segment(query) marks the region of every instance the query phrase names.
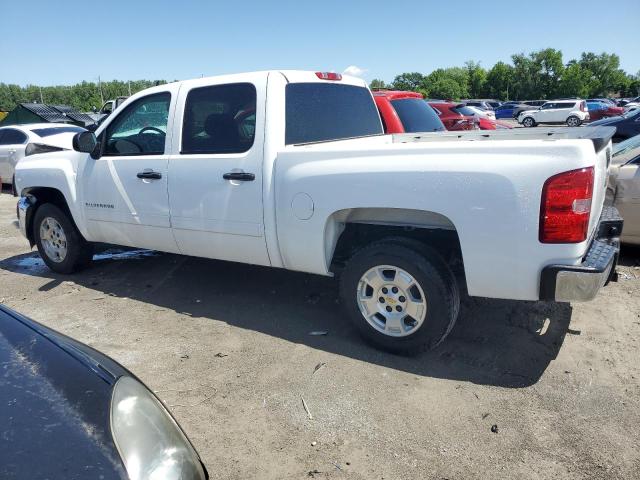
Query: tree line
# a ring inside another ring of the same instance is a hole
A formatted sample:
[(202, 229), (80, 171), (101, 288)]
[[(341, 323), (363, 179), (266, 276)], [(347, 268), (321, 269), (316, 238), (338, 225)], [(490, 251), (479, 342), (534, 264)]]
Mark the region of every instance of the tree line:
[(55, 105), (68, 105), (86, 113), (94, 108), (100, 108), (104, 101), (121, 96), (127, 96), (152, 86), (167, 83), (165, 80), (115, 81), (104, 82), (82, 82), (74, 85), (64, 86), (42, 86), (30, 85), (23, 87), (13, 84), (0, 83), (0, 111), (11, 111), (17, 104), (34, 102)]
[[(640, 71), (633, 76), (621, 69), (619, 56), (615, 54), (583, 52), (579, 59), (572, 59), (565, 63), (561, 50), (548, 48), (527, 54), (523, 53), (512, 55), (510, 64), (500, 61), (487, 70), (481, 66), (479, 62), (469, 61), (462, 67), (439, 68), (427, 74), (416, 72), (403, 73), (396, 76), (390, 85), (376, 78), (369, 85), (373, 88), (388, 88), (417, 91), (429, 98), (456, 99), (469, 98), (491, 98), (506, 100), (545, 99), (567, 97), (591, 98), (616, 95), (623, 96), (635, 96), (640, 94)], [(103, 101), (132, 94), (154, 85), (166, 83), (166, 80), (106, 81), (105, 82), (84, 82), (67, 86), (46, 86), (28, 85), (24, 87), (13, 84), (0, 83), (0, 111), (11, 111), (18, 103), (31, 102), (69, 105), (81, 111), (89, 111), (102, 105)]]
[(576, 97), (585, 98), (619, 96), (636, 96), (640, 94), (640, 71), (632, 76), (620, 68), (620, 58), (617, 54), (583, 52), (579, 59), (572, 59), (565, 63), (561, 51), (550, 47), (536, 52), (515, 54), (511, 56), (512, 64), (500, 61), (487, 70), (477, 62), (467, 61), (463, 67), (439, 68), (427, 74), (417, 72), (403, 73), (396, 76), (390, 85), (376, 78), (370, 83), (371, 88), (388, 88), (421, 92), (426, 98), (452, 99), (475, 98), (491, 98), (503, 100), (549, 99), (567, 97)]

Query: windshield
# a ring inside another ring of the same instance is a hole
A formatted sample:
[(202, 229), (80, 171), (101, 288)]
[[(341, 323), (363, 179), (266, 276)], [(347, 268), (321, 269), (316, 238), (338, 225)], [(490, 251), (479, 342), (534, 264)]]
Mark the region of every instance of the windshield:
[(78, 133), (86, 130), (82, 127), (72, 126), (64, 126), (62, 127), (50, 127), (34, 129), (31, 131), (35, 134), (41, 137), (45, 137), (65, 133)]
[(637, 135), (624, 141), (614, 145), (612, 159), (612, 164), (617, 165), (625, 164), (637, 157), (640, 156), (640, 135)]
[(391, 103), (398, 115), (406, 133), (442, 131), (446, 129), (434, 110), (424, 100), (417, 98), (406, 98), (404, 99), (391, 100)]
[(286, 122), (285, 141), (287, 145), (342, 139), (383, 134), (382, 125), (378, 111), (370, 92), (367, 88), (342, 84), (308, 83), (291, 83), (286, 86)]
[(640, 109), (635, 109), (637, 110), (631, 110), (622, 115), (623, 118), (630, 118), (640, 114)]

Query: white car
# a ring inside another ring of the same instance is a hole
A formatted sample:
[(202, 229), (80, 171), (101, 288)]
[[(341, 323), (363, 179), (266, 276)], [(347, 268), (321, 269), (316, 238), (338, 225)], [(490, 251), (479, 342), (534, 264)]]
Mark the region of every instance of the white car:
[(526, 127), (534, 127), (539, 124), (565, 124), (571, 127), (575, 127), (579, 126), (590, 118), (585, 100), (553, 100), (545, 103), (537, 109), (527, 110), (520, 113), (518, 117), (518, 122)]
[(570, 301), (591, 299), (612, 275), (618, 252), (616, 233), (623, 227), (614, 210), (603, 209), (606, 174), (614, 128), (466, 131), (385, 135), (371, 91), (362, 79), (324, 72), (274, 71), (229, 75), (176, 82), (147, 89), (130, 97), (94, 132), (81, 132), (74, 137), (74, 150), (27, 156), (16, 168), (16, 183), (21, 195), (18, 205), (19, 227), (53, 271), (70, 274), (91, 262), (95, 243), (107, 243), (279, 268), (340, 278), (340, 296), (348, 317), (363, 335), (378, 346), (396, 351), (436, 347), (451, 330), (459, 312), (460, 294), (508, 299)]
[(492, 110), (484, 110), (480, 108), (474, 106), (466, 105), (467, 108), (474, 112), (474, 116), (478, 116), (488, 118), (492, 120), (496, 120), (495, 112)]
[(34, 154), (72, 148), (72, 140), (74, 135), (86, 129), (77, 126), (59, 123), (38, 123), (21, 125), (0, 126), (0, 175), (1, 183), (11, 185), (15, 195), (14, 176), (15, 166), (24, 156)]

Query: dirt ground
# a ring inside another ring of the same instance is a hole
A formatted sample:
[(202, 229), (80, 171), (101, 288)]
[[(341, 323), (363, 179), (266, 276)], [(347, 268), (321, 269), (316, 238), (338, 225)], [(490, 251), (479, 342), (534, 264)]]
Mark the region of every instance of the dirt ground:
[[(20, 235), (15, 218), (15, 198), (0, 194), (0, 302), (106, 353), (134, 372), (168, 405), (199, 451), (212, 479), (570, 479), (640, 479), (640, 250), (623, 249), (620, 281), (605, 288), (593, 302), (573, 305), (466, 299), (452, 336), (438, 350), (409, 358), (382, 353), (364, 344), (342, 317), (333, 279), (251, 266), (147, 252), (104, 254), (84, 273), (66, 277), (51, 273)], [(327, 335), (310, 335), (325, 330)]]

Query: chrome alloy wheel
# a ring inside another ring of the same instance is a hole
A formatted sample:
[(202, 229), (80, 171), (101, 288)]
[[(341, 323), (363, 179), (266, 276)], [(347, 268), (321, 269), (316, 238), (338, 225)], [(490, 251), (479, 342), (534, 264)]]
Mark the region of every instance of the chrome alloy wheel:
[(567, 121), (568, 126), (571, 127), (575, 127), (579, 126), (579, 119), (575, 117), (569, 117), (569, 119)]
[(423, 289), (414, 277), (399, 267), (388, 265), (379, 265), (368, 270), (360, 279), (357, 289), (357, 303), (362, 314), (369, 324), (378, 331), (386, 335), (394, 337), (402, 337), (410, 335), (418, 330), (424, 321), (427, 310), (427, 304)]
[(48, 258), (57, 263), (63, 262), (67, 254), (67, 239), (64, 230), (58, 221), (51, 217), (47, 217), (40, 223), (40, 238), (44, 251)]

